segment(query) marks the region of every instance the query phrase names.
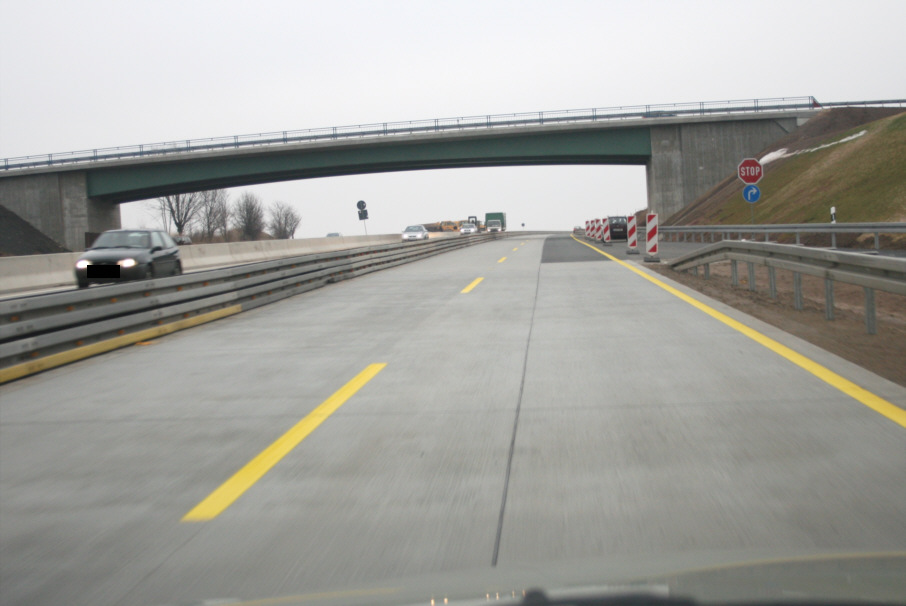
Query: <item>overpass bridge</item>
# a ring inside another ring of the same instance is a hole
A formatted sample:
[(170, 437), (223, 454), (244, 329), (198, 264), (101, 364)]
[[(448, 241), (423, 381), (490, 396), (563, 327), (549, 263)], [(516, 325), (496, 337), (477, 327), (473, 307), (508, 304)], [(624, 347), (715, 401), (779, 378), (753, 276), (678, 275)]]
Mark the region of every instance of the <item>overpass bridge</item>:
[(812, 97), (784, 98), (642, 106), (454, 118), (326, 128), (101, 149), (0, 160), (0, 203), (69, 249), (80, 250), (87, 234), (120, 227), (118, 204), (177, 193), (301, 179), (382, 172), (491, 166), (609, 164), (646, 166), (649, 208), (669, 217), (729, 175), (742, 157), (752, 156), (809, 119), (824, 107)]

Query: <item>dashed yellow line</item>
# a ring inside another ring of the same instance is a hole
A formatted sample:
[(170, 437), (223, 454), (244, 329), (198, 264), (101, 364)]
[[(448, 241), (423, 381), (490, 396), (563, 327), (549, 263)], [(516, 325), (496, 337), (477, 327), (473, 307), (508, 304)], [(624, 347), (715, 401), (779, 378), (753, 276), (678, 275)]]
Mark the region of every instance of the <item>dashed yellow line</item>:
[(516, 247), (512, 249), (514, 252), (518, 251), (518, 247)]
[(376, 363), (367, 367), (237, 472), (183, 517), (182, 522), (208, 521), (218, 516), (250, 488), (294, 448), (384, 368), (386, 363)]
[(674, 288), (633, 266), (591, 245), (581, 241), (573, 236), (574, 240), (598, 252), (714, 318), (750, 338), (810, 373), (819, 379), (889, 419), (906, 428), (906, 411), (846, 379), (807, 357), (783, 345), (775, 340), (716, 310), (702, 302)]
[(474, 280), (466, 287), (460, 292), (463, 294), (468, 293), (476, 287), (483, 279), (483, 277), (479, 277)]
[(508, 258), (505, 256), (498, 260), (498, 263), (502, 263)]

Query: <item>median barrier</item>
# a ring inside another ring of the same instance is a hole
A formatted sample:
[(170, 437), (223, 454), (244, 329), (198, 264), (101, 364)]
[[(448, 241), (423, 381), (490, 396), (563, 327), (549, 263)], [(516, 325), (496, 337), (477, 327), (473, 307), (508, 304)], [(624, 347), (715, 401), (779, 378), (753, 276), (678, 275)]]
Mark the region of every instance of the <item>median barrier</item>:
[[(401, 242), (398, 234), (301, 239), (297, 240), (270, 240), (192, 245), (180, 247), (180, 256), (184, 271), (190, 271), (277, 259), (285, 257)], [(73, 267), (81, 252), (55, 254), (0, 257), (0, 294), (70, 285), (75, 286)]]

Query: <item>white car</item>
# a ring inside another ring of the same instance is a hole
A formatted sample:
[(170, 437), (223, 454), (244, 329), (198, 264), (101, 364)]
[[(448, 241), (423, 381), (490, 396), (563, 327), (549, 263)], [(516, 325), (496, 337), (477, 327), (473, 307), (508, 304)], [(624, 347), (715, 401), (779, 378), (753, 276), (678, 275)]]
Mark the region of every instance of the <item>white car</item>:
[(419, 240), (425, 240), (429, 239), (429, 231), (422, 225), (409, 225), (402, 233), (402, 241)]
[(467, 235), (474, 234), (478, 233), (478, 229), (476, 225), (472, 223), (463, 223), (460, 229), (460, 234)]

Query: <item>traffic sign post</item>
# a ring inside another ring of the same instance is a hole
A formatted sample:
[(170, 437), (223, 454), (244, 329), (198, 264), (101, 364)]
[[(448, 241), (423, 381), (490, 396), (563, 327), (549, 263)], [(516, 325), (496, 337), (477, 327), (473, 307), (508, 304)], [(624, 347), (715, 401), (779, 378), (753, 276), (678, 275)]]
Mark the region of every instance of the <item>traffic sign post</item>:
[[(368, 217), (368, 212), (366, 209), (366, 205), (365, 201), (359, 200), (356, 205), (358, 212), (359, 220), (363, 221), (367, 221)], [(365, 234), (367, 237), (367, 223), (364, 223)]]
[(763, 167), (757, 159), (753, 158), (745, 158), (737, 167), (737, 177), (747, 185), (743, 190), (743, 196), (745, 200), (751, 204), (751, 221), (753, 225), (755, 221), (754, 214), (754, 204), (760, 199), (761, 193), (756, 184), (760, 181), (763, 176)]

